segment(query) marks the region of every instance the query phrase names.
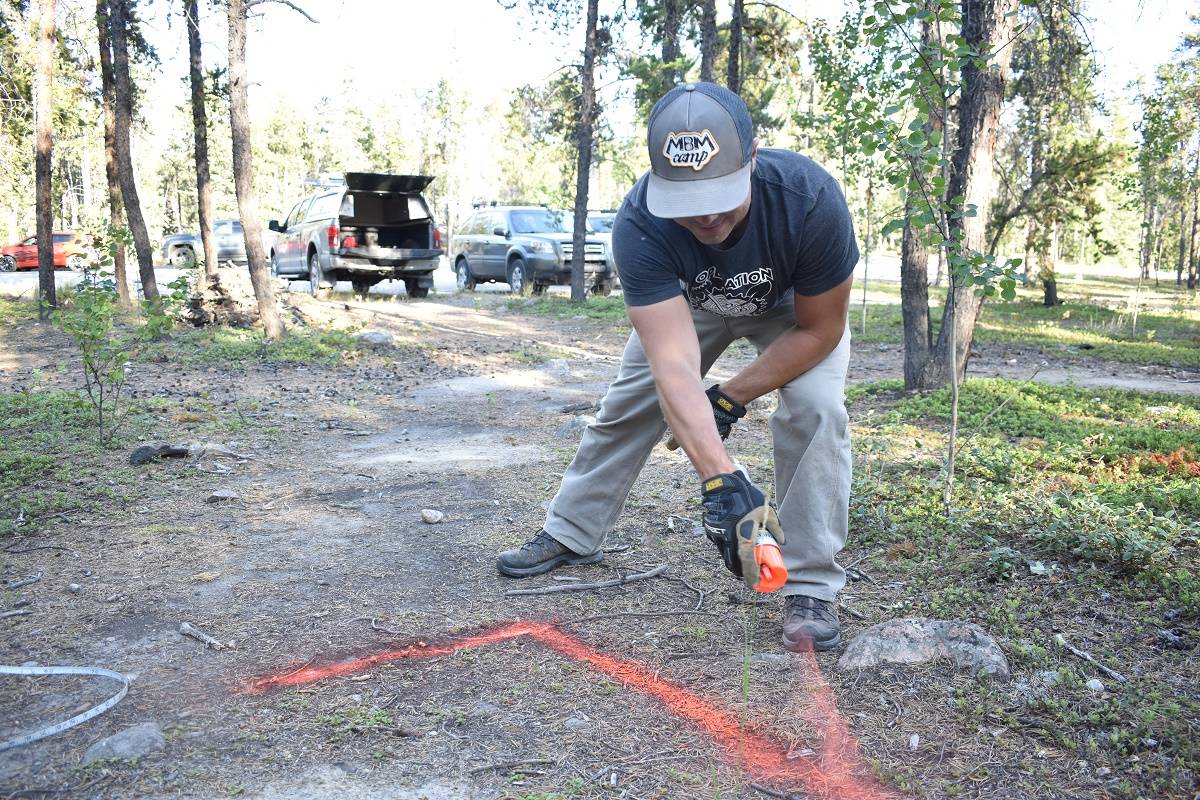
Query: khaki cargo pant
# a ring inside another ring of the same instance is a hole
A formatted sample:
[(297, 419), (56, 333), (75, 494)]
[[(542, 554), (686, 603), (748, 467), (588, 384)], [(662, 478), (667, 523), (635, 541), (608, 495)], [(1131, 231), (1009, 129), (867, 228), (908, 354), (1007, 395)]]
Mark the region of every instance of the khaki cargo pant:
[[(840, 343), (823, 361), (778, 390), (779, 404), (769, 423), (774, 447), (775, 497), (787, 543), (781, 547), (790, 581), (779, 591), (783, 595), (802, 594), (832, 601), (845, 582), (844, 570), (834, 560), (847, 539), (851, 459), (844, 391), (850, 352), (850, 335), (848, 327)], [(575, 552), (586, 554), (596, 551), (617, 521), (633, 485), (653, 448), (667, 430), (648, 362), (636, 332), (629, 338), (617, 377), (603, 399), (596, 423), (586, 429), (574, 460), (564, 474), (560, 489), (549, 507), (543, 529), (555, 539)], [(701, 369), (704, 374), (735, 339), (746, 338), (761, 352), (777, 337), (795, 324), (792, 303), (786, 301), (760, 317), (721, 317), (694, 309), (692, 314), (701, 350)], [(747, 435), (735, 427), (733, 437)]]

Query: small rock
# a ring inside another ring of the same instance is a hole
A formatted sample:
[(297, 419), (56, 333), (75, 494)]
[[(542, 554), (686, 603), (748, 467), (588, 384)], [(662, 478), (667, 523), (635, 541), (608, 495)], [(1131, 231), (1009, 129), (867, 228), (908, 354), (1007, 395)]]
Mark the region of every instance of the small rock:
[(145, 722), (125, 729), (113, 735), (100, 740), (91, 746), (84, 755), (84, 763), (88, 764), (99, 759), (136, 759), (164, 747), (166, 743), (159, 725), (154, 722)]
[(479, 701), (471, 707), (470, 712), (473, 716), (482, 717), (492, 717), (501, 713), (501, 708), (495, 704), (484, 701)]
[(442, 511), (433, 509), (422, 509), (420, 513), (422, 520), (426, 523), (431, 524), (435, 524), (439, 523), (443, 520), (445, 515)]
[(559, 377), (568, 378), (572, 376), (572, 371), (568, 359), (551, 359), (546, 362), (544, 366), (545, 370)]
[(918, 749), (920, 742), (920, 738), (919, 734), (914, 733), (909, 737), (908, 746), (909, 749), (914, 751)]
[(574, 717), (572, 717), (565, 721), (562, 726), (564, 730), (571, 731), (578, 731), (588, 729), (592, 724), (586, 720)]
[(1094, 693), (1101, 693), (1105, 691), (1105, 686), (1098, 678), (1091, 678), (1085, 684), (1088, 689)]
[(865, 631), (850, 642), (838, 663), (839, 669), (866, 668), (886, 663), (901, 664), (918, 664), (941, 659), (947, 659), (975, 673), (1007, 678), (1010, 674), (1007, 659), (994, 640), (980, 627), (972, 623), (921, 618), (904, 618), (878, 624)]
[(1168, 629), (1156, 629), (1156, 638), (1159, 644), (1175, 649), (1186, 649), (1186, 638), (1174, 630)]
[(1167, 406), (1148, 406), (1143, 410), (1148, 414), (1158, 416), (1172, 413), (1171, 407)]
[(572, 439), (578, 438), (586, 428), (596, 423), (596, 417), (588, 415), (579, 415), (565, 422), (557, 429), (556, 434), (559, 438)]
[(79, 592), (82, 588), (80, 584), (75, 583), (71, 583), (66, 587), (68, 592), (74, 594)]
[(361, 343), (372, 346), (391, 346), (394, 342), (393, 337), (387, 332), (375, 330), (367, 330), (359, 334), (357, 338)]
[(1099, 777), (1104, 777), (1110, 775), (1112, 770), (1107, 767), (1099, 767), (1096, 771), (1096, 775)]
[(239, 500), (241, 495), (231, 490), (222, 489), (214, 491), (206, 498), (206, 502), (211, 503), (216, 503)]

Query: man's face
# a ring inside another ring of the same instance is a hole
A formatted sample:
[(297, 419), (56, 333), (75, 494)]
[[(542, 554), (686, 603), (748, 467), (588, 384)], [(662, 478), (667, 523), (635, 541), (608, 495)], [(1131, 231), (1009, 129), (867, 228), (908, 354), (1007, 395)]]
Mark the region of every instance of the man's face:
[(719, 246), (729, 238), (732, 233), (748, 214), (752, 198), (748, 192), (746, 199), (737, 207), (729, 211), (717, 214), (693, 217), (674, 218), (673, 221), (686, 229), (701, 243), (710, 246)]
[[(701, 243), (710, 246), (718, 246), (725, 242), (747, 217), (751, 204), (751, 193), (748, 191), (746, 198), (739, 206), (723, 213), (693, 217), (674, 218), (673, 221), (685, 228)], [(756, 162), (758, 141), (756, 138), (752, 144), (751, 161)]]

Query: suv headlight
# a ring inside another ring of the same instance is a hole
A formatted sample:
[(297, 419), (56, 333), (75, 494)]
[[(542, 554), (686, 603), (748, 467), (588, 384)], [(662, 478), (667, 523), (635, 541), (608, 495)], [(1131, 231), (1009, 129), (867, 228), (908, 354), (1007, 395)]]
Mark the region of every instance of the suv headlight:
[(550, 241), (533, 239), (528, 242), (528, 248), (531, 252), (540, 253), (551, 253), (555, 251), (553, 245)]

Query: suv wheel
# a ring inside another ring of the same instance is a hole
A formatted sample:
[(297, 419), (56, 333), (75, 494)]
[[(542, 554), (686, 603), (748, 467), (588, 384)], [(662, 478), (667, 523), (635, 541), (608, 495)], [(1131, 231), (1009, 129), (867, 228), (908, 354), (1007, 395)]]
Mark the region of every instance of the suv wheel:
[(314, 251), (309, 258), (309, 273), (310, 293), (315, 297), (321, 299), (327, 298), (330, 293), (330, 289), (321, 285), (324, 281), (324, 275), (320, 265), (319, 254)]
[(459, 291), (474, 291), (476, 286), (476, 282), (470, 271), (466, 258), (460, 258), (456, 264), (455, 270), (457, 287)]
[(526, 263), (522, 257), (516, 257), (510, 262), (507, 273), (507, 281), (513, 294), (520, 295), (527, 295), (531, 292), (533, 285)]
[(430, 287), (422, 287), (418, 285), (418, 279), (412, 278), (404, 280), (405, 287), (407, 295), (411, 298), (417, 299), (429, 297)]
[(85, 267), (86, 261), (85, 257), (80, 254), (72, 254), (66, 258), (66, 268), (73, 271), (80, 271)]
[(10, 255), (0, 256), (0, 272), (11, 272), (16, 270), (16, 261), (14, 257)]
[(270, 255), (270, 271), (272, 276), (276, 277), (280, 277), (278, 260), (276, 255), (273, 251)]

